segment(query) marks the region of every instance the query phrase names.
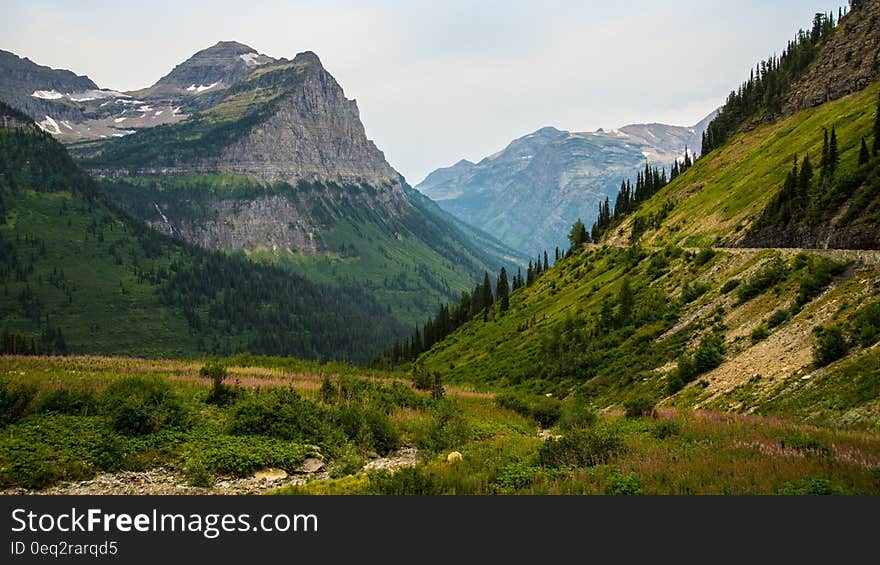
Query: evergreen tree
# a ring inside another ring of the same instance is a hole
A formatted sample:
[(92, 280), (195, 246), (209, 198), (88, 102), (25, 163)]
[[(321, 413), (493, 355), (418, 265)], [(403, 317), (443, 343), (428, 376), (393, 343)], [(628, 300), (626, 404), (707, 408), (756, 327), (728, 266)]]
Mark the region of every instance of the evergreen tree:
[(859, 158), (859, 165), (867, 164), (870, 159), (870, 154), (864, 137), (862, 137)]
[(822, 156), (820, 162), (820, 166), (822, 173), (823, 178), (830, 176), (829, 157), (829, 138), (827, 129), (823, 128), (824, 139), (823, 143)]
[(545, 271), (549, 270), (549, 265), (548, 254), (546, 250), (545, 249), (543, 256), (543, 271)]
[(832, 130), (829, 145), (829, 151), (828, 160), (830, 175), (834, 174), (840, 159), (838, 150), (838, 146), (836, 132), (836, 128), (832, 126)]
[(878, 145), (880, 145), (880, 95), (878, 95), (878, 107), (877, 112), (875, 117), (874, 132), (874, 137), (873, 152), (876, 157), (880, 148)]
[(568, 236), (572, 248), (576, 248), (587, 242), (589, 238), (585, 226), (579, 217), (573, 224)]
[(801, 205), (805, 204), (809, 193), (810, 183), (813, 176), (813, 170), (808, 155), (805, 155), (801, 166), (797, 184), (798, 200)]
[(484, 308), (488, 309), (493, 305), (494, 301), (491, 284), (489, 279), (488, 272), (484, 272), (484, 279), (482, 287), (483, 299)]
[(496, 294), (497, 298), (500, 303), (500, 312), (506, 312), (509, 308), (509, 292), (508, 279), (506, 269), (502, 266), (496, 286)]

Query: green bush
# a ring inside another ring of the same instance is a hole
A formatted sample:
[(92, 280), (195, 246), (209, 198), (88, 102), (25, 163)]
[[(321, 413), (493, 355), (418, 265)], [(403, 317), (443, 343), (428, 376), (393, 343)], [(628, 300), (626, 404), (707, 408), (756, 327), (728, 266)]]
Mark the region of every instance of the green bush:
[(49, 391), (40, 398), (38, 412), (49, 412), (61, 414), (86, 415), (97, 412), (98, 403), (97, 399), (91, 391), (83, 390), (71, 390), (62, 388)]
[(729, 279), (724, 284), (721, 289), (721, 294), (728, 294), (734, 290), (740, 285), (740, 281), (737, 279)]
[(760, 342), (769, 337), (770, 333), (766, 326), (761, 324), (752, 331), (750, 338), (753, 344)]
[(700, 282), (691, 283), (687, 282), (683, 287), (680, 297), (680, 299), (683, 304), (687, 304), (692, 302), (707, 292), (711, 288), (708, 284)]
[(790, 316), (790, 312), (786, 309), (778, 309), (770, 315), (767, 321), (767, 327), (771, 329), (779, 326), (784, 323), (788, 320)]
[(268, 468), (280, 468), (292, 473), (309, 453), (306, 447), (298, 443), (270, 437), (254, 436), (238, 437), (240, 436), (218, 435), (202, 438), (191, 446), (190, 451), (187, 455), (187, 465), (203, 466), (206, 474), (217, 475), (246, 476), (258, 470)]
[(454, 446), (460, 445), (468, 441), (471, 437), (472, 431), (461, 409), (451, 400), (445, 399), (438, 402), (431, 410), (431, 417), (428, 421), (420, 423), (413, 432), (413, 438), (416, 445), (420, 450), (428, 452), (438, 452)]
[(781, 259), (776, 258), (744, 283), (740, 285), (737, 293), (740, 303), (745, 302), (755, 297), (786, 279), (788, 272), (788, 268)]
[(335, 479), (355, 474), (359, 472), (364, 466), (364, 459), (355, 449), (350, 446), (345, 446), (333, 459), (328, 469), (328, 473), (331, 478)]
[(817, 330), (817, 340), (813, 350), (814, 362), (816, 366), (821, 367), (825, 366), (845, 356), (848, 351), (848, 347), (841, 328), (837, 326)]
[(857, 343), (862, 347), (869, 347), (876, 343), (880, 337), (880, 302), (874, 302), (859, 309), (854, 315), (850, 323), (851, 331), (853, 337), (853, 341)]
[(830, 480), (819, 478), (807, 478), (799, 481), (787, 482), (778, 490), (778, 494), (783, 495), (796, 495), (800, 496), (807, 495), (845, 495), (846, 491), (843, 487), (833, 484)]
[(400, 435), (386, 414), (375, 408), (351, 404), (347, 404), (338, 408), (337, 415), (338, 421), (348, 438), (366, 449), (373, 449), (383, 455), (400, 447)]
[(562, 404), (560, 400), (552, 397), (539, 397), (531, 407), (532, 416), (539, 424), (543, 428), (548, 428), (554, 425), (562, 417)]
[(369, 473), (369, 482), (368, 489), (372, 494), (397, 496), (404, 495), (417, 495), (424, 496), (445, 494), (441, 481), (422, 465), (400, 469), (392, 473), (386, 470), (381, 470)]
[(297, 440), (316, 443), (326, 440), (330, 432), (328, 423), (330, 419), (328, 412), (316, 403), (305, 400), (292, 389), (275, 389), (253, 393), (240, 400), (235, 407), (229, 432), (234, 435), (258, 435), (290, 440)]
[(0, 380), (0, 427), (4, 426), (17, 421), (24, 417), (27, 413), (30, 405), (37, 393), (37, 388), (28, 385), (11, 383), (5, 380)]
[(571, 430), (590, 427), (597, 421), (598, 415), (595, 407), (584, 400), (577, 398), (572, 398), (562, 403), (562, 413), (559, 422), (559, 427), (564, 430)]
[(632, 496), (642, 494), (641, 484), (638, 478), (633, 475), (624, 475), (615, 469), (606, 488), (606, 494), (611, 495), (621, 495)]
[(216, 362), (207, 362), (200, 370), (200, 376), (211, 380), (212, 387), (206, 399), (207, 403), (223, 406), (232, 402), (238, 396), (238, 390), (223, 383), (228, 374), (225, 366)]
[(624, 446), (620, 437), (615, 433), (608, 430), (584, 429), (569, 431), (559, 439), (550, 439), (544, 442), (539, 451), (538, 461), (541, 466), (555, 468), (570, 466), (579, 467), (585, 467), (607, 463), (611, 458), (624, 452)]
[(651, 397), (645, 395), (642, 395), (627, 399), (624, 403), (625, 413), (627, 418), (635, 418), (649, 416), (653, 413), (655, 402)]
[(711, 248), (702, 248), (697, 254), (695, 258), (695, 265), (701, 266), (707, 263), (716, 256), (716, 252)]
[(659, 419), (655, 424), (655, 425), (651, 432), (653, 437), (662, 440), (680, 433), (681, 429), (680, 425), (673, 420)]
[(137, 377), (125, 377), (112, 383), (104, 392), (101, 399), (104, 413), (108, 415), (113, 428), (119, 433), (135, 436), (158, 432), (167, 428), (182, 427), (186, 422), (186, 414), (181, 400), (173, 391), (169, 383), (161, 379), (136, 376)]
[(832, 454), (831, 448), (819, 440), (803, 434), (795, 434), (781, 438), (780, 443), (781, 447), (795, 450), (810, 454), (828, 456)]

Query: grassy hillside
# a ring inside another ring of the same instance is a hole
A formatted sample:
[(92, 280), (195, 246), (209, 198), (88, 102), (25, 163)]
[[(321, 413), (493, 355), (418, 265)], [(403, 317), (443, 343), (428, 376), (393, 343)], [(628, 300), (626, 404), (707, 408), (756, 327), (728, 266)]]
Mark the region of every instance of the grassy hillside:
[(0, 285), (0, 328), (35, 341), (41, 351), (105, 353), (152, 356), (190, 356), (241, 351), (299, 355), (304, 357), (367, 360), (401, 332), (401, 328), (373, 299), (352, 288), (319, 286), (280, 269), (255, 264), (243, 258), (193, 249), (154, 232), (105, 201), (98, 187), (70, 160), (62, 146), (41, 133), (0, 130), (0, 249)]
[[(479, 316), (422, 356), (418, 363), (454, 382), (469, 382), (485, 388), (515, 390), (527, 405), (548, 394), (560, 398), (580, 398), (606, 409), (641, 402), (748, 412), (784, 413), (813, 421), (877, 426), (880, 383), (871, 372), (860, 383), (841, 378), (854, 364), (869, 365), (879, 325), (875, 311), (880, 309), (880, 269), (820, 256), (765, 250), (721, 251), (687, 251), (673, 246), (650, 253), (637, 248), (594, 247), (581, 249), (560, 261), (534, 284), (512, 294), (508, 313), (495, 308), (486, 323)], [(820, 340), (815, 328), (838, 326), (844, 336), (843, 361), (817, 362), (812, 350)], [(830, 405), (811, 390), (828, 386), (832, 382), (839, 399)]]
[[(609, 243), (630, 243), (635, 220), (648, 228), (640, 237), (643, 244), (657, 246), (676, 244), (688, 246), (735, 244), (761, 216), (765, 208), (782, 188), (795, 154), (801, 159), (808, 153), (815, 168), (822, 158), (823, 128), (836, 128), (841, 158), (837, 176), (844, 179), (858, 174), (858, 158), (862, 137), (872, 139), (880, 83), (876, 83), (861, 92), (845, 97), (733, 136), (725, 145), (697, 161), (689, 171), (672, 182), (606, 236)], [(852, 202), (846, 201), (842, 210), (845, 214)]]

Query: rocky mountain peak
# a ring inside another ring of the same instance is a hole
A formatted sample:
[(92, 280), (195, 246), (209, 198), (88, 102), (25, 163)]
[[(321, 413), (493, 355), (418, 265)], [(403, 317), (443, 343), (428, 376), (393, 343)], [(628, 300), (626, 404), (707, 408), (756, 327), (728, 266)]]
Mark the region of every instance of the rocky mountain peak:
[(199, 51), (185, 61), (179, 64), (168, 74), (160, 79), (151, 89), (156, 93), (167, 93), (177, 91), (194, 94), (227, 88), (242, 78), (258, 66), (276, 63), (276, 59), (260, 54), (253, 47), (234, 41), (221, 41), (210, 47)]

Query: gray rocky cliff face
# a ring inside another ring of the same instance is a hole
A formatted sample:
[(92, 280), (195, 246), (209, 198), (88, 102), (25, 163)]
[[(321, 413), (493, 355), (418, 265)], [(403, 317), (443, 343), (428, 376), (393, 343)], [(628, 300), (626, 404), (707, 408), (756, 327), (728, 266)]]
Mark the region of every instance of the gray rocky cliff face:
[(215, 163), (222, 170), (254, 177), (266, 181), (282, 180), (293, 183), (302, 180), (352, 184), (365, 183), (374, 187), (397, 191), (401, 197), (400, 176), (386, 161), (384, 155), (366, 135), (356, 102), (346, 98), (342, 89), (333, 77), (322, 67), (314, 53), (299, 54), (293, 63), (306, 66), (299, 84), (278, 102), (274, 113), (242, 139), (225, 148)]
[(832, 37), (824, 47), (817, 61), (809, 70), (806, 75), (795, 84), (783, 106), (783, 114), (789, 115), (862, 90), (880, 78), (880, 0), (867, 0), (862, 7), (852, 11), (843, 19)]
[[(206, 249), (243, 250), (270, 249), (310, 255), (325, 251), (321, 234), (329, 227), (327, 223), (330, 212), (341, 208), (360, 209), (375, 208), (377, 192), (360, 189), (323, 188), (282, 194), (267, 193), (250, 199), (236, 198), (208, 198), (189, 202), (204, 211), (198, 217), (162, 202), (160, 195), (156, 195), (155, 213), (146, 219), (148, 224), (158, 231)], [(403, 213), (410, 205), (407, 200), (387, 200), (381, 212), (387, 217), (394, 217)]]

